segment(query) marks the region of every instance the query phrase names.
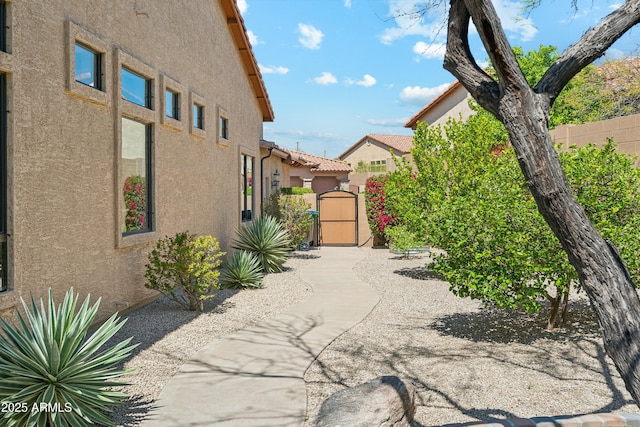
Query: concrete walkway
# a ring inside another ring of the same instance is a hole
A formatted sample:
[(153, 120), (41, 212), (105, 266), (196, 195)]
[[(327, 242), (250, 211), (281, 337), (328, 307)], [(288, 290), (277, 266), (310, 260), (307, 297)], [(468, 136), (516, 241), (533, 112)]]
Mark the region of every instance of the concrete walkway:
[(314, 294), (286, 312), (260, 325), (248, 328), (212, 342), (195, 354), (166, 385), (157, 402), (157, 408), (151, 412), (142, 425), (147, 427), (164, 426), (186, 427), (191, 426), (279, 426), (303, 426), (306, 414), (306, 391), (303, 375), (318, 354), (338, 336), (364, 319), (379, 301), (379, 297), (372, 288), (354, 276), (353, 267), (365, 256), (355, 247), (345, 248), (323, 247), (308, 254), (321, 255), (301, 270), (301, 278), (312, 286)]

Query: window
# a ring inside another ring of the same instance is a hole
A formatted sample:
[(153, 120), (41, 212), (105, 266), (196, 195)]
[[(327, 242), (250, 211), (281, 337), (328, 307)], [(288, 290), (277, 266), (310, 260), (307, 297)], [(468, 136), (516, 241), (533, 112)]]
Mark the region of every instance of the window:
[(102, 79), (102, 55), (99, 53), (88, 47), (76, 42), (75, 47), (75, 80), (78, 82), (99, 90), (103, 90)]
[(0, 51), (8, 52), (7, 33), (8, 26), (7, 25), (7, 8), (8, 6), (6, 1), (1, 0), (0, 3)]
[(241, 203), (242, 217), (242, 221), (251, 221), (254, 201), (253, 196), (254, 193), (253, 188), (253, 178), (254, 158), (246, 155), (241, 155), (241, 177), (242, 199)]
[(8, 262), (7, 251), (7, 213), (8, 209), (7, 204), (7, 181), (8, 177), (7, 164), (7, 108), (6, 77), (4, 74), (0, 74), (0, 292), (6, 291), (8, 287), (7, 282), (7, 266)]
[(204, 107), (201, 105), (193, 103), (193, 126), (194, 128), (204, 130)]
[(179, 107), (180, 105), (179, 94), (168, 89), (165, 92), (165, 112), (166, 116), (175, 120), (180, 120), (180, 114)]
[(220, 116), (220, 125), (219, 123), (220, 128), (220, 138), (225, 139), (223, 140), (228, 140), (229, 138), (228, 119), (225, 117)]
[(149, 109), (153, 109), (152, 100), (152, 80), (146, 78), (124, 67), (122, 69), (122, 96), (125, 100)]
[(122, 117), (122, 126), (121, 163), (120, 182), (122, 190), (124, 211), (121, 228), (123, 235), (152, 230), (152, 220), (151, 209), (152, 205), (151, 190), (151, 172), (152, 168), (151, 161), (151, 125), (146, 124)]

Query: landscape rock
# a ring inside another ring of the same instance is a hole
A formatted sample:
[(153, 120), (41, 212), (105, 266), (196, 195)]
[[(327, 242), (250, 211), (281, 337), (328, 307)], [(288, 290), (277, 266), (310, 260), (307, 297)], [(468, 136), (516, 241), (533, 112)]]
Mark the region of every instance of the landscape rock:
[(308, 427), (410, 427), (415, 413), (415, 388), (409, 380), (403, 380), (396, 376), (383, 376), (352, 388), (345, 389), (335, 393), (327, 398), (322, 404), (319, 413)]

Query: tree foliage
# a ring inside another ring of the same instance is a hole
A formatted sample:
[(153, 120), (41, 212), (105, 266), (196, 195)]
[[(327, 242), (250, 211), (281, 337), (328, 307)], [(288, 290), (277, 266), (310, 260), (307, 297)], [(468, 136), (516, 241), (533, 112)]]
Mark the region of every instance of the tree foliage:
[[(401, 167), (387, 182), (387, 200), (398, 182), (415, 182), (422, 191), (409, 191), (414, 202), (392, 203), (400, 224), (410, 224), (410, 229), (425, 238), (432, 245), (446, 252), (436, 258), (432, 268), (443, 275), (456, 295), (478, 299), (504, 309), (523, 309), (531, 312), (540, 310), (543, 298), (551, 302), (548, 327), (554, 327), (563, 311), (562, 307), (571, 286), (579, 286), (576, 273), (561, 245), (542, 218), (520, 171), (514, 151), (507, 144), (507, 135), (503, 125), (485, 111), (466, 120), (450, 120), (445, 127), (419, 125), (414, 138), (415, 145), (412, 152), (417, 169), (415, 173), (408, 167)], [(602, 148), (590, 146), (559, 153), (574, 192), (601, 233), (618, 246), (635, 279), (640, 277), (637, 253), (640, 249), (640, 241), (633, 232), (640, 224), (640, 174), (628, 156), (616, 152), (614, 143), (610, 142)], [(416, 206), (420, 206), (421, 217), (416, 215)]]

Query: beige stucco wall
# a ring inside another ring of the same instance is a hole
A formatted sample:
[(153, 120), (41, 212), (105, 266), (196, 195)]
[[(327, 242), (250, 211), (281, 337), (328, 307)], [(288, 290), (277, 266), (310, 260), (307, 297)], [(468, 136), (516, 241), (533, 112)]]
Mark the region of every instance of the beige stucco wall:
[[(605, 144), (608, 138), (612, 138), (617, 144), (618, 151), (630, 154), (636, 156), (640, 155), (640, 115), (632, 115), (593, 123), (589, 123), (581, 125), (567, 125), (559, 126), (551, 131), (551, 137), (555, 144), (562, 145), (565, 149), (574, 144), (579, 147), (592, 143), (599, 145)], [(640, 166), (640, 159), (636, 161), (636, 166)]]
[[(154, 297), (155, 293), (145, 288), (143, 274), (148, 252), (156, 239), (182, 231), (215, 235), (227, 250), (240, 222), (240, 154), (256, 156), (256, 175), (259, 162), (259, 142), (262, 131), (262, 114), (232, 39), (220, 5), (216, 0), (190, 0), (180, 4), (143, 0), (132, 2), (93, 0), (23, 0), (10, 2), (11, 55), (0, 55), (0, 69), (9, 74), (9, 126), (8, 149), (9, 175), (9, 291), (0, 295), (0, 313), (16, 305), (20, 297), (43, 296), (50, 286), (58, 298), (71, 286), (83, 296), (90, 292), (93, 298), (102, 297), (100, 318)], [(118, 181), (121, 120), (122, 115), (153, 124), (154, 232), (122, 238), (120, 227), (121, 190)], [(69, 81), (75, 36), (104, 50), (106, 92), (96, 95), (93, 88), (75, 89)], [(154, 108), (153, 112), (120, 99), (120, 66), (125, 63), (153, 78)], [(182, 122), (165, 123), (163, 102), (165, 81), (181, 90)], [(193, 98), (205, 105), (205, 131), (191, 134), (189, 114)], [(217, 143), (217, 113), (221, 107), (229, 119), (230, 139), (226, 144)]]
[[(393, 162), (391, 153), (389, 147), (375, 140), (366, 137), (366, 140), (361, 142), (358, 146), (353, 149), (345, 156), (341, 159), (350, 165), (355, 170), (360, 162), (367, 166), (371, 165), (371, 161), (385, 160), (388, 167)], [(393, 155), (400, 156), (403, 154), (393, 149)]]
[(431, 125), (445, 125), (447, 121), (450, 117), (457, 119), (461, 118), (465, 119), (472, 115), (473, 111), (469, 106), (470, 95), (462, 85), (459, 85), (455, 90), (444, 99), (433, 107), (424, 115), (417, 120), (425, 122)]

